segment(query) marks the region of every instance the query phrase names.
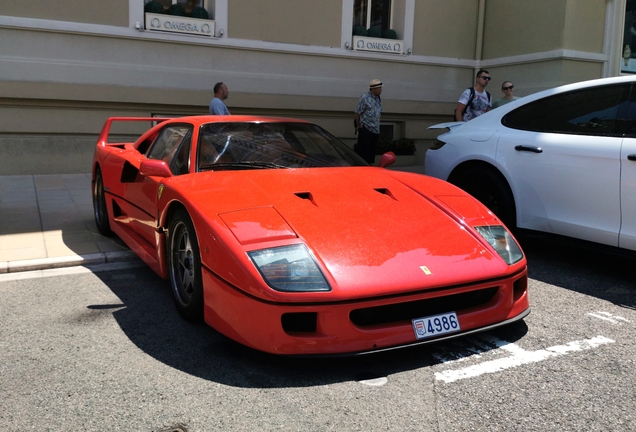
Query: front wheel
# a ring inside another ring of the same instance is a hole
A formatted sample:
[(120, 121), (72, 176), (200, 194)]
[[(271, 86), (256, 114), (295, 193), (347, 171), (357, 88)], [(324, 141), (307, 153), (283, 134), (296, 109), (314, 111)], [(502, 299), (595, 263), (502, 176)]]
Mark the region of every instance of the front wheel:
[(169, 277), (174, 301), (177, 309), (181, 316), (190, 321), (201, 321), (203, 317), (203, 297), (201, 263), (199, 248), (193, 224), (189, 216), (185, 210), (178, 210), (171, 219), (168, 232), (168, 259)]
[(478, 200), (494, 213), (508, 228), (515, 229), (516, 225), (516, 212), (514, 200), (510, 187), (504, 177), (499, 173), (491, 169), (479, 167), (474, 167), (453, 176), (448, 180), (453, 184), (459, 187), (471, 195)]

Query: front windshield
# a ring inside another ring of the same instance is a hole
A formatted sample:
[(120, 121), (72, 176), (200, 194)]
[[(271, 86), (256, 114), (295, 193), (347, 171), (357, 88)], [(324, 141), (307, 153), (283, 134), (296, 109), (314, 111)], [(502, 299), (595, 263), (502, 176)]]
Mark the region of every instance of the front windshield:
[(207, 123), (200, 128), (198, 149), (198, 171), (213, 170), (262, 168), (297, 168), (320, 167), (367, 166), (368, 164), (344, 144), (317, 125), (301, 123), (235, 122)]

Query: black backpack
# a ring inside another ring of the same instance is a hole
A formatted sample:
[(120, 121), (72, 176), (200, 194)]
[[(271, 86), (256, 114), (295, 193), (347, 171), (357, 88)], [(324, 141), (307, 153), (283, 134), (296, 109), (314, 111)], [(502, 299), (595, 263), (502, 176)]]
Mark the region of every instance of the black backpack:
[[(463, 112), (461, 113), (463, 118), (463, 116), (467, 109), (471, 106), (474, 99), (475, 93), (474, 87), (469, 87), (468, 90), (470, 90), (470, 94), (469, 99), (465, 107)], [(487, 96), (490, 104), (491, 103), (492, 103), (490, 92), (486, 91)], [(453, 117), (455, 120), (456, 109), (457, 109), (456, 107), (453, 113)]]

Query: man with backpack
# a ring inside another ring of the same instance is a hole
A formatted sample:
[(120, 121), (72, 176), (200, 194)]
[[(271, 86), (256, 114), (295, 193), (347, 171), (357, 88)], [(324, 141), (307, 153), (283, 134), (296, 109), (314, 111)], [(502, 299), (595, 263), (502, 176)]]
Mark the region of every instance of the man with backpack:
[(467, 89), (463, 92), (458, 102), (455, 112), (455, 121), (468, 121), (489, 111), (492, 105), (491, 95), (485, 89), (491, 78), (488, 71), (481, 69), (476, 73), (476, 82), (474, 86)]

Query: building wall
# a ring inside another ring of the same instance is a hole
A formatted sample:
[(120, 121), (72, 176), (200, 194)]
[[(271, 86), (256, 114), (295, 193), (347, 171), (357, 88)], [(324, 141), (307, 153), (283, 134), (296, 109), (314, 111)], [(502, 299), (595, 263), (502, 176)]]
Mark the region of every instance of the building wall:
[(2, 1), (1, 15), (16, 17), (42, 19), (47, 20), (97, 24), (126, 27), (129, 23), (129, 0), (110, 0), (106, 3), (102, 0), (84, 0), (80, 1), (74, 0), (32, 0), (28, 1)]
[[(0, 175), (88, 171), (95, 141), (105, 119), (110, 116), (186, 115), (207, 113), (214, 83), (224, 81), (231, 91), (227, 104), (233, 114), (259, 114), (298, 117), (315, 121), (351, 145), (355, 139), (351, 118), (357, 100), (374, 77), (384, 81), (382, 121), (394, 124), (398, 137), (405, 136), (423, 143), (431, 142), (440, 132), (426, 130), (429, 125), (450, 120), (460, 92), (474, 83), (475, 70), (485, 66), (494, 78), (488, 90), (499, 98), (501, 81), (513, 80), (516, 94), (521, 96), (565, 83), (600, 77), (606, 72), (605, 10), (625, 0), (492, 0), (394, 0), (393, 26), (410, 50), (402, 55), (356, 51), (345, 47), (351, 40), (350, 23), (353, 0), (325, 0), (320, 2), (304, 0), (217, 0), (216, 20), (226, 34), (211, 38), (135, 30), (135, 22), (143, 22), (143, 0), (114, 0), (120, 8), (109, 8), (111, 15), (97, 13), (96, 1), (54, 3), (65, 5), (66, 15), (45, 14), (47, 2), (37, 11), (12, 3), (0, 11), (0, 170)], [(143, 132), (132, 125), (116, 133), (131, 135)]]
[(229, 8), (228, 36), (233, 38), (308, 45), (329, 46), (340, 46), (340, 38), (342, 7), (342, 0), (323, 0), (319, 1), (311, 0), (230, 0)]
[(487, 0), (486, 5), (486, 12), (483, 59), (488, 59), (563, 49), (602, 53), (603, 45), (607, 0), (537, 0), (529, 1)]
[(494, 100), (504, 96), (501, 86), (504, 81), (512, 81), (515, 87), (515, 96), (525, 96), (549, 88), (561, 85), (565, 82), (578, 82), (597, 78), (601, 76), (602, 68), (601, 63), (564, 60), (546, 60), (523, 64), (516, 64), (487, 68), (493, 78), (487, 89), (491, 94)]
[(566, 20), (564, 26), (564, 48), (566, 49), (598, 53), (602, 53), (604, 37), (607, 0), (568, 0), (566, 10)]
[(415, 16), (413, 42), (413, 51), (415, 55), (443, 57), (466, 59), (474, 59), (478, 19), (478, 0), (424, 0), (415, 2)]
[(515, 85), (515, 95), (522, 96), (562, 84), (603, 77), (604, 60), (603, 51), (607, 4), (607, 0), (537, 0), (530, 2), (503, 0), (487, 0), (486, 9), (482, 66), (489, 70), (493, 79), (489, 87), (491, 94), (496, 98), (504, 96), (500, 89), (503, 81), (511, 80)]
[(531, 1), (490, 0), (486, 2), (486, 11), (484, 31), (483, 59), (490, 59), (556, 50), (563, 48), (563, 33), (566, 20), (567, 0), (535, 0)]

